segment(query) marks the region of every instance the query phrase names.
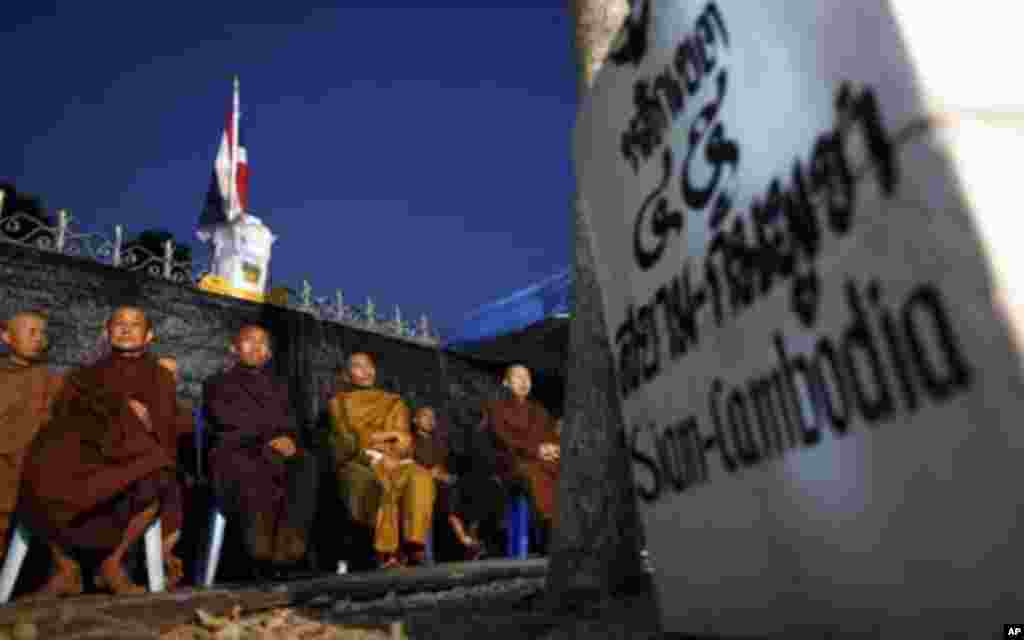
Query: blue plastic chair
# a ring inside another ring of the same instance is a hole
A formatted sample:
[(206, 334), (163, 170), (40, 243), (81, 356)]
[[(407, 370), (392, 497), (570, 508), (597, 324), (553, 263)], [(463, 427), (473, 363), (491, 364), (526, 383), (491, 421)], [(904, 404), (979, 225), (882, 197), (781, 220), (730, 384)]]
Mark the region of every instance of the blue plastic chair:
[(427, 536), (425, 544), (425, 554), (426, 564), (429, 566), (434, 565), (433, 538), (433, 525), (430, 531)]
[(529, 554), (529, 548), (531, 527), (529, 502), (527, 496), (521, 494), (511, 497), (506, 510), (507, 544), (507, 557), (513, 559), (526, 559)]
[[(195, 575), (200, 578), (200, 583), (205, 587), (211, 587), (214, 583), (222, 552), (226, 525), (226, 518), (221, 507), (214, 493), (209, 516), (208, 529), (209, 533), (206, 548), (203, 553), (198, 555)], [(194, 412), (194, 440), (196, 451), (197, 476), (201, 479), (205, 479), (203, 472), (203, 458), (206, 447), (206, 439), (204, 415), (202, 409), (196, 408)]]

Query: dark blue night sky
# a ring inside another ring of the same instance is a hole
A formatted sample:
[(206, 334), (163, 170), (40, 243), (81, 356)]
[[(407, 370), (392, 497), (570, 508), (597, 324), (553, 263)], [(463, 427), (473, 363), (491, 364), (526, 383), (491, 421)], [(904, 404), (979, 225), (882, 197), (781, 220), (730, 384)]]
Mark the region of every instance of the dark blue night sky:
[(204, 198), (230, 98), (232, 74), (240, 75), (243, 118), (250, 165), (251, 208), (279, 237), (272, 260), (273, 284), (294, 286), (309, 277), (318, 296), (342, 289), (349, 303), (364, 303), (368, 295), (389, 316), (397, 303), (407, 318), (427, 312), (435, 326), (448, 327), (474, 308), (554, 272), (570, 260), (570, 204), (573, 187), (569, 139), (577, 107), (571, 21), (564, 2), (523, 2), (514, 7), (434, 7), (423, 1), (366, 7), (320, 8), (310, 3), (195, 2), (150, 3), (22, 2), (5, 6), (0, 45), (3, 62), (0, 179), (13, 180), (21, 190), (41, 194), (48, 209), (70, 208), (77, 223), (90, 230), (108, 230), (120, 222), (131, 233), (162, 227), (196, 246), (193, 230)]

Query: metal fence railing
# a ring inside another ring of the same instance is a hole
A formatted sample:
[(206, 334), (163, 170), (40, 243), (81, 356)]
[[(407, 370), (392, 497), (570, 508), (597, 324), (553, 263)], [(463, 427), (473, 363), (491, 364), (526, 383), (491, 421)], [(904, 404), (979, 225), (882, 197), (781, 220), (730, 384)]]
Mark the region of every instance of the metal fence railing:
[[(166, 279), (181, 285), (195, 287), (205, 273), (194, 268), (192, 261), (176, 260), (176, 246), (172, 240), (164, 241), (162, 253), (156, 253), (136, 240), (125, 241), (124, 226), (115, 225), (112, 239), (101, 233), (76, 231), (72, 225), (72, 218), (66, 210), (59, 210), (55, 224), (25, 212), (13, 212), (0, 216), (0, 241), (51, 252), (91, 259), (107, 265), (132, 271), (143, 271), (153, 277)], [(380, 317), (372, 300), (361, 306), (346, 305), (341, 290), (336, 291), (334, 297), (315, 296), (309, 282), (304, 280), (299, 292), (289, 288), (287, 307), (310, 314), (323, 321), (338, 323), (432, 346), (438, 345), (441, 339), (431, 329), (428, 318), (423, 314), (416, 323), (407, 322), (396, 304), (393, 317), (389, 319)], [(0, 191), (0, 206), (3, 201)]]

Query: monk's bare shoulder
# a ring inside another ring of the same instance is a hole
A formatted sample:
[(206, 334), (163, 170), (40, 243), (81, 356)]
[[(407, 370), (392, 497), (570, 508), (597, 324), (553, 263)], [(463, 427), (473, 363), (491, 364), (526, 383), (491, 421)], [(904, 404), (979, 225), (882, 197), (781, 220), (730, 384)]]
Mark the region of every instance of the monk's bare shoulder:
[(154, 363), (157, 369), (156, 377), (157, 375), (158, 384), (165, 388), (176, 389), (177, 383), (174, 374), (165, 367)]

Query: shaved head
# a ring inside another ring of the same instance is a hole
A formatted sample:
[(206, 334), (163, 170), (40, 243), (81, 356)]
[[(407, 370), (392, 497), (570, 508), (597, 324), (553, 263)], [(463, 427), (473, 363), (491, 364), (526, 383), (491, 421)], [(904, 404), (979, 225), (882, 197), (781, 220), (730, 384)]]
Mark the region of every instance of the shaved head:
[(122, 305), (114, 309), (107, 321), (107, 325), (108, 327), (117, 319), (126, 315), (133, 315), (137, 314), (144, 321), (146, 329), (148, 330), (152, 328), (149, 320), (144, 309), (138, 306), (132, 305)]
[(377, 374), (375, 360), (371, 354), (361, 351), (356, 351), (351, 354), (348, 359), (348, 380), (355, 386), (364, 388), (368, 388), (374, 386)]
[(508, 366), (504, 371), (503, 380), (507, 380), (511, 378), (516, 372), (525, 372), (528, 376), (532, 372), (524, 365), (520, 363), (516, 363)]
[(364, 351), (353, 351), (349, 356), (348, 361), (350, 365), (354, 360), (359, 359), (364, 359), (369, 362), (376, 367), (376, 359), (373, 355), (368, 352)]
[(154, 337), (151, 325), (143, 309), (137, 306), (126, 305), (115, 308), (106, 325), (107, 334), (113, 351), (123, 356), (134, 357), (140, 357), (152, 341)]
[(0, 332), (0, 340), (10, 349), (10, 357), (17, 363), (21, 365), (27, 365), (41, 360), (48, 347), (47, 328), (47, 315), (33, 311), (26, 311), (15, 314), (4, 323)]
[(413, 419), (414, 426), (418, 432), (425, 434), (432, 434), (436, 425), (436, 416), (433, 408), (429, 406), (424, 406), (416, 409)]
[(261, 337), (269, 342), (270, 335), (268, 330), (264, 327), (258, 324), (253, 323), (249, 323), (241, 326), (235, 336), (234, 341), (236, 343), (241, 340), (246, 336), (255, 332), (261, 334)]
[(506, 369), (503, 379), (503, 385), (511, 391), (516, 398), (525, 399), (529, 394), (532, 387), (532, 377), (530, 371), (525, 365), (519, 364), (513, 364)]
[(48, 322), (48, 315), (40, 311), (29, 310), (16, 313), (3, 322), (2, 329), (9, 332), (15, 330), (16, 324), (25, 319), (33, 319), (44, 322)]
[(239, 358), (239, 362), (242, 366), (257, 369), (264, 367), (270, 359), (272, 354), (270, 334), (264, 327), (256, 324), (245, 324), (240, 328), (233, 341), (231, 349)]

